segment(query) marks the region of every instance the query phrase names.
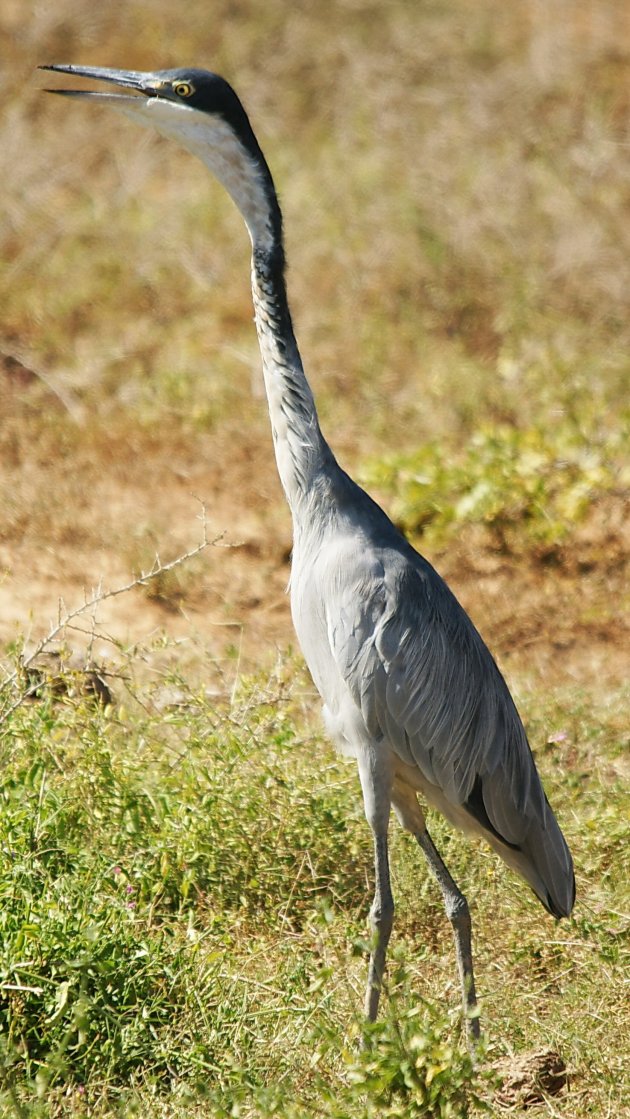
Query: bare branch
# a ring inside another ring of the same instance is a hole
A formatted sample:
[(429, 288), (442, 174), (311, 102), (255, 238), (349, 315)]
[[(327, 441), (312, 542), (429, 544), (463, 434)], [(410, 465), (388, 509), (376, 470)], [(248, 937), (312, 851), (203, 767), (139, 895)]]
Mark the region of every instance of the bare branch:
[[(162, 563), (157, 554), (150, 569), (121, 586), (104, 591), (100, 582), (81, 605), (71, 610), (67, 610), (63, 601), (59, 599), (57, 619), (46, 634), (34, 647), (28, 655), (23, 655), (17, 668), (6, 676), (0, 685), (0, 699), (5, 699), (26, 671), (41, 654), (47, 651), (50, 645), (67, 629), (76, 628), (72, 625), (77, 619), (91, 612), (95, 612), (101, 604), (108, 600), (125, 594), (139, 587), (146, 587), (153, 581), (197, 557), (208, 547), (221, 545), (224, 534), (220, 533), (212, 539), (208, 537), (205, 507), (202, 506), (201, 520), (203, 531), (200, 543), (166, 563)], [(0, 712), (0, 726), (36, 691), (40, 684), (36, 683), (21, 689), (19, 695)]]

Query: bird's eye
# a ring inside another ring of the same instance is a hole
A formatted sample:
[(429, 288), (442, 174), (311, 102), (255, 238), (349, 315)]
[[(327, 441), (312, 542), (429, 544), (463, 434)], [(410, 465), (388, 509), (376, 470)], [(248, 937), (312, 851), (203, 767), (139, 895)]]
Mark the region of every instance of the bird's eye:
[(187, 98), (193, 94), (194, 88), (191, 83), (183, 81), (176, 83), (173, 87), (174, 92), (180, 97)]

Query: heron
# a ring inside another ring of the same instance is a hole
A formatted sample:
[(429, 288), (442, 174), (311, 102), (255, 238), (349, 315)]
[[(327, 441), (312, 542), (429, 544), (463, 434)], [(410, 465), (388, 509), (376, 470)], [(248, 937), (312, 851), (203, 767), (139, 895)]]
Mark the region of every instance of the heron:
[(203, 161), (231, 196), (244, 219), (252, 245), (251, 281), (255, 320), (278, 472), (292, 516), (293, 538), (290, 590), (292, 620), (305, 661), (321, 698), (324, 725), (339, 751), (356, 759), (366, 818), (373, 836), (374, 893), (369, 915), (371, 937), (365, 1004), (366, 1019), (376, 1020), (394, 912), (388, 849), (391, 810), (418, 843), (439, 886), (452, 929), (468, 1040), (473, 1047), (480, 1036), (469, 907), (426, 829), (425, 806), (437, 809), (453, 825), (484, 840), (532, 889), (546, 910), (556, 918), (570, 916), (576, 894), (571, 853), (546, 797), (519, 713), (499, 668), (467, 613), (433, 566), (413, 548), (377, 503), (342, 469), (324, 437), (295, 336), (286, 290), (282, 215), (271, 172), (240, 99), (226, 79), (206, 70), (182, 68), (150, 72), (56, 64), (40, 68), (115, 85), (117, 90), (56, 89), (49, 92), (106, 105), (176, 141)]

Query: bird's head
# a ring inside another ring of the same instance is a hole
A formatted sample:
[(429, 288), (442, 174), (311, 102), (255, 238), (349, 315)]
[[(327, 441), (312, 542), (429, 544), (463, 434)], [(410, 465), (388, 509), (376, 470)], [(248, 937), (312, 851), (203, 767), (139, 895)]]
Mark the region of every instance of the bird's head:
[(57, 88), (48, 91), (68, 98), (84, 100), (113, 108), (139, 123), (151, 126), (163, 135), (174, 139), (202, 160), (226, 188), (243, 214), (253, 241), (263, 247), (277, 232), (274, 228), (277, 203), (270, 173), (241, 102), (229, 83), (217, 74), (199, 69), (177, 69), (148, 72), (54, 64), (39, 68), (119, 86), (118, 91)]

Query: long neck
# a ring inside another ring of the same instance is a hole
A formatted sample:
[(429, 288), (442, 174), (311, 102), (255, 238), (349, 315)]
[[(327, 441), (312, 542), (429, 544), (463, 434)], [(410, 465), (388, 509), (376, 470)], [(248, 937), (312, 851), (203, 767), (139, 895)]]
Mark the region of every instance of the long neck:
[(254, 137), (254, 150), (245, 157), (245, 179), (249, 185), (246, 191), (231, 192), (246, 222), (252, 243), (251, 281), (256, 325), (278, 472), (294, 518), (301, 504), (315, 491), (317, 480), (337, 465), (321, 432), (313, 396), (305, 375), (293, 328), (286, 290), (282, 216), (270, 171)]
[(305, 375), (293, 329), (286, 293), (282, 217), (271, 174), (247, 119), (243, 113), (241, 138), (220, 122), (215, 121), (206, 137), (211, 143), (197, 151), (231, 195), (244, 218), (252, 243), (252, 294), (276, 459), (279, 475), (294, 518), (300, 507), (315, 491), (318, 481), (329, 472), (339, 469), (321, 432), (313, 396)]
[(335, 466), (333, 456), (321, 432), (313, 396), (305, 375), (293, 329), (286, 293), (281, 232), (279, 228), (271, 246), (253, 241), (252, 268), (252, 290), (256, 324), (278, 471), (292, 512), (313, 492), (317, 478)]
[[(305, 376), (292, 325), (285, 287), (282, 218), (271, 174), (242, 106), (237, 102), (238, 129), (219, 117), (188, 110), (181, 114), (173, 112), (173, 106), (157, 98), (142, 103), (142, 113), (162, 134), (171, 135), (203, 161), (231, 195), (246, 223), (252, 243), (252, 286), (256, 325), (261, 355), (278, 471), (295, 521), (295, 513), (313, 492), (319, 476), (339, 470), (320, 429), (313, 397)], [(136, 105), (126, 105), (124, 111), (133, 118), (140, 112)]]

